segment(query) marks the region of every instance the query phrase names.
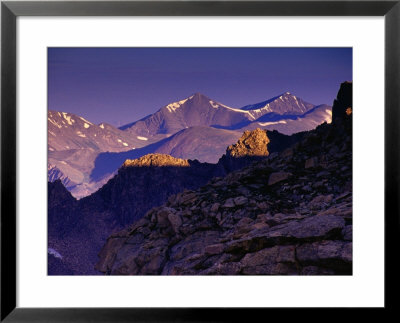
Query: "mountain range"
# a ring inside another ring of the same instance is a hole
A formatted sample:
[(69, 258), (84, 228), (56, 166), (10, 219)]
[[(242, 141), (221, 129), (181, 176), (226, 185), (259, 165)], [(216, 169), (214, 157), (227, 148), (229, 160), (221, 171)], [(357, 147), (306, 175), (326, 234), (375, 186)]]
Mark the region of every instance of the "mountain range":
[[(287, 135), (265, 129), (245, 130), (235, 144), (229, 144), (216, 163), (204, 163), (150, 151), (155, 147), (159, 150), (174, 137), (193, 129), (199, 131), (234, 131), (203, 126), (194, 126), (146, 146), (133, 150), (108, 152), (114, 158), (124, 158), (113, 178), (92, 195), (76, 200), (64, 186), (61, 178), (49, 183), (48, 219), (49, 274), (151, 274), (350, 274), (352, 269), (351, 243), (352, 237), (351, 199), (352, 181), (352, 125), (351, 121), (352, 83), (343, 83), (334, 104), (334, 123), (324, 123), (313, 130)], [(141, 149), (143, 156), (125, 158), (131, 153)], [(315, 109), (311, 106), (306, 113)]]
[(65, 187), (77, 198), (82, 198), (96, 191), (115, 175), (117, 170), (126, 159), (135, 159), (150, 153), (163, 153), (178, 158), (197, 160), (201, 162), (216, 163), (227, 147), (237, 141), (245, 130), (261, 129), (276, 130), (287, 135), (313, 129), (323, 122), (331, 122), (332, 109), (328, 105), (313, 105), (287, 92), (271, 99), (255, 104), (251, 104), (239, 109), (229, 107), (197, 92), (186, 99), (166, 105), (154, 113), (142, 119), (118, 128), (105, 123), (97, 125), (75, 114), (53, 111), (48, 111), (48, 178), (50, 182), (60, 178)]
[[(138, 121), (119, 128), (137, 136), (142, 136), (151, 137), (163, 135), (167, 136), (175, 133), (183, 129), (195, 126), (204, 126), (232, 130), (238, 130), (242, 132), (249, 126), (272, 130), (276, 124), (285, 124), (285, 120), (298, 120), (299, 122), (296, 129), (289, 129), (280, 132), (286, 134), (291, 134), (295, 132), (310, 130), (307, 125), (303, 125), (304, 119), (318, 119), (318, 124), (330, 120), (331, 114), (331, 107), (326, 105), (314, 105), (306, 102), (287, 92), (281, 95), (260, 103), (248, 105), (240, 109), (228, 107), (228, 106), (211, 99), (201, 93), (197, 93), (183, 100), (169, 104), (152, 114)], [(321, 119), (320, 113), (317, 118), (314, 113), (319, 110), (324, 111), (326, 115)]]

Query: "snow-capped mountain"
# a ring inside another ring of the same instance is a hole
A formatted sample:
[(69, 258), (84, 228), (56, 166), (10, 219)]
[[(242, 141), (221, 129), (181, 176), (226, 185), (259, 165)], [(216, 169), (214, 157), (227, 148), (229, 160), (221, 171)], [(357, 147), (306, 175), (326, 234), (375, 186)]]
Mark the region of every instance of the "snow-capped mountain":
[(48, 111), (48, 180), (51, 182), (57, 179), (61, 179), (64, 185), (78, 197), (84, 196), (98, 189), (105, 179), (100, 179), (98, 183), (90, 183), (89, 176), (94, 166), (94, 162), (99, 153), (106, 152), (119, 152), (131, 150), (142, 147), (148, 144), (149, 140), (141, 138), (137, 138), (126, 132), (105, 123), (97, 125), (77, 115), (64, 112), (52, 111)]
[(196, 93), (185, 99), (168, 104), (147, 117), (119, 128), (104, 123), (97, 125), (75, 114), (53, 111), (48, 111), (48, 161), (49, 165), (48, 176), (49, 181), (60, 179), (75, 197), (79, 198), (94, 192), (108, 181), (126, 159), (139, 158), (150, 153), (162, 153), (185, 159), (197, 159), (203, 162), (216, 163), (224, 151), (226, 146), (233, 144), (245, 130), (261, 129), (276, 130), (286, 135), (311, 130), (323, 122), (331, 122), (331, 107), (326, 105), (314, 105), (286, 92), (273, 98), (259, 103), (248, 105), (239, 109), (227, 106), (200, 93)]
[(230, 128), (235, 125), (250, 121), (255, 120), (251, 113), (247, 111), (239, 109), (235, 109), (213, 100), (200, 93), (195, 94), (183, 100), (166, 105), (153, 114), (146, 117), (136, 122), (123, 126), (120, 129), (139, 136), (152, 137), (156, 135), (171, 135), (183, 129), (195, 126), (214, 126)]
[(195, 126), (206, 126), (216, 128), (231, 130), (240, 130), (253, 129), (259, 127), (270, 130), (281, 129), (283, 133), (288, 134), (313, 129), (317, 125), (326, 121), (330, 123), (329, 112), (319, 113), (322, 111), (330, 110), (332, 108), (323, 104), (323, 109), (320, 109), (318, 113), (313, 113), (320, 107), (307, 102), (287, 92), (284, 93), (268, 100), (259, 103), (248, 105), (239, 109), (230, 107), (209, 98), (203, 94), (197, 93), (183, 100), (171, 103), (163, 107), (153, 114), (146, 117), (136, 122), (121, 127), (120, 129), (138, 136), (143, 136), (151, 138), (163, 136), (169, 136), (183, 129)]
[(240, 129), (241, 131), (259, 128), (270, 130), (276, 130), (283, 134), (289, 135), (300, 132), (313, 130), (319, 125), (325, 122), (330, 123), (332, 120), (332, 109), (330, 106), (323, 104), (324, 105), (315, 106), (303, 114), (291, 114), (281, 115), (274, 112), (265, 114), (253, 122), (246, 124)]
[(143, 140), (133, 137), (126, 132), (105, 123), (98, 125), (94, 124), (80, 116), (71, 113), (52, 111), (48, 111), (48, 147), (49, 151), (61, 151), (65, 150), (89, 148), (98, 151), (123, 151), (144, 146)]
[(306, 102), (300, 98), (293, 95), (289, 92), (285, 92), (285, 93), (265, 101), (261, 102), (255, 104), (247, 105), (241, 108), (243, 110), (249, 111), (255, 119), (257, 119), (266, 114), (273, 113), (280, 115), (301, 115), (305, 113), (314, 107), (314, 105)]

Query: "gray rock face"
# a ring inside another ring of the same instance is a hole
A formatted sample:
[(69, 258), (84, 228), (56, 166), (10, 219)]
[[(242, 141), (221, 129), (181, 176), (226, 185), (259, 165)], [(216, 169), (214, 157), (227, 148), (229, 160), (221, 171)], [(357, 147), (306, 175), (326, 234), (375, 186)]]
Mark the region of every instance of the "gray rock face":
[(296, 249), (296, 255), (299, 262), (303, 265), (312, 265), (325, 264), (325, 266), (335, 266), (338, 272), (344, 271), (347, 269), (351, 268), (352, 258), (352, 242), (334, 241), (322, 241), (320, 242), (316, 242), (303, 245)]
[(268, 185), (273, 185), (280, 182), (285, 180), (289, 178), (292, 174), (287, 172), (275, 172), (271, 174), (268, 180)]

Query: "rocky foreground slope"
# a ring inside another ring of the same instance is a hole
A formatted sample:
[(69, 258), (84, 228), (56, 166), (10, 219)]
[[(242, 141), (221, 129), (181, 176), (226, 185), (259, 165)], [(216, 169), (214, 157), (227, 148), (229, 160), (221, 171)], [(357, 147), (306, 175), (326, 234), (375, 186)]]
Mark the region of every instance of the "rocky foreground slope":
[[(270, 152), (277, 151), (289, 146), (295, 137), (282, 135), (275, 131), (269, 132), (260, 129), (250, 132), (245, 132), (237, 144), (228, 147), (225, 154), (217, 164), (201, 163), (195, 160), (185, 160), (162, 154), (149, 154), (133, 160), (126, 160), (119, 170), (117, 175), (95, 193), (78, 201), (72, 197), (59, 180), (48, 184), (49, 197), (48, 201), (48, 217), (49, 221), (48, 234), (48, 245), (62, 256), (49, 264), (49, 274), (65, 274), (61, 268), (68, 268), (76, 274), (96, 274), (94, 267), (98, 259), (98, 253), (109, 235), (142, 218), (152, 207), (159, 206), (168, 201), (169, 196), (181, 192), (185, 189), (194, 190), (204, 185), (214, 177), (222, 177), (233, 171), (244, 167), (255, 161), (265, 159)], [(60, 261), (64, 266), (59, 266)]]
[(322, 124), (315, 130), (302, 135), (297, 143), (281, 152), (270, 154), (268, 159), (259, 160), (250, 166), (231, 173), (224, 178), (215, 178), (207, 184), (196, 190), (188, 190), (169, 197), (168, 202), (161, 206), (152, 209), (140, 220), (121, 231), (110, 236), (100, 253), (96, 269), (106, 274), (119, 275), (193, 275), (220, 274), (224, 275), (247, 274), (320, 274), (352, 274), (352, 109), (351, 82), (342, 84), (333, 108), (333, 124)]

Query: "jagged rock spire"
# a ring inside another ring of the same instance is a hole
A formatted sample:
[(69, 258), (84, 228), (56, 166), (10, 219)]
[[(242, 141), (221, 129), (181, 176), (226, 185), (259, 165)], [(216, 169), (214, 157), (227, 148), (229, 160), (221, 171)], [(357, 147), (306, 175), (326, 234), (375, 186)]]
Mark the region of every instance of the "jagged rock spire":
[(352, 112), (352, 82), (347, 81), (342, 83), (338, 92), (337, 97), (334, 101), (332, 109), (332, 123), (335, 124), (340, 123), (341, 120), (345, 120), (351, 118)]
[(262, 130), (258, 128), (252, 131), (245, 131), (241, 137), (236, 144), (230, 145), (227, 149), (227, 156), (238, 158), (248, 156), (268, 156), (269, 154), (267, 147), (267, 145), (270, 141), (265, 130)]

